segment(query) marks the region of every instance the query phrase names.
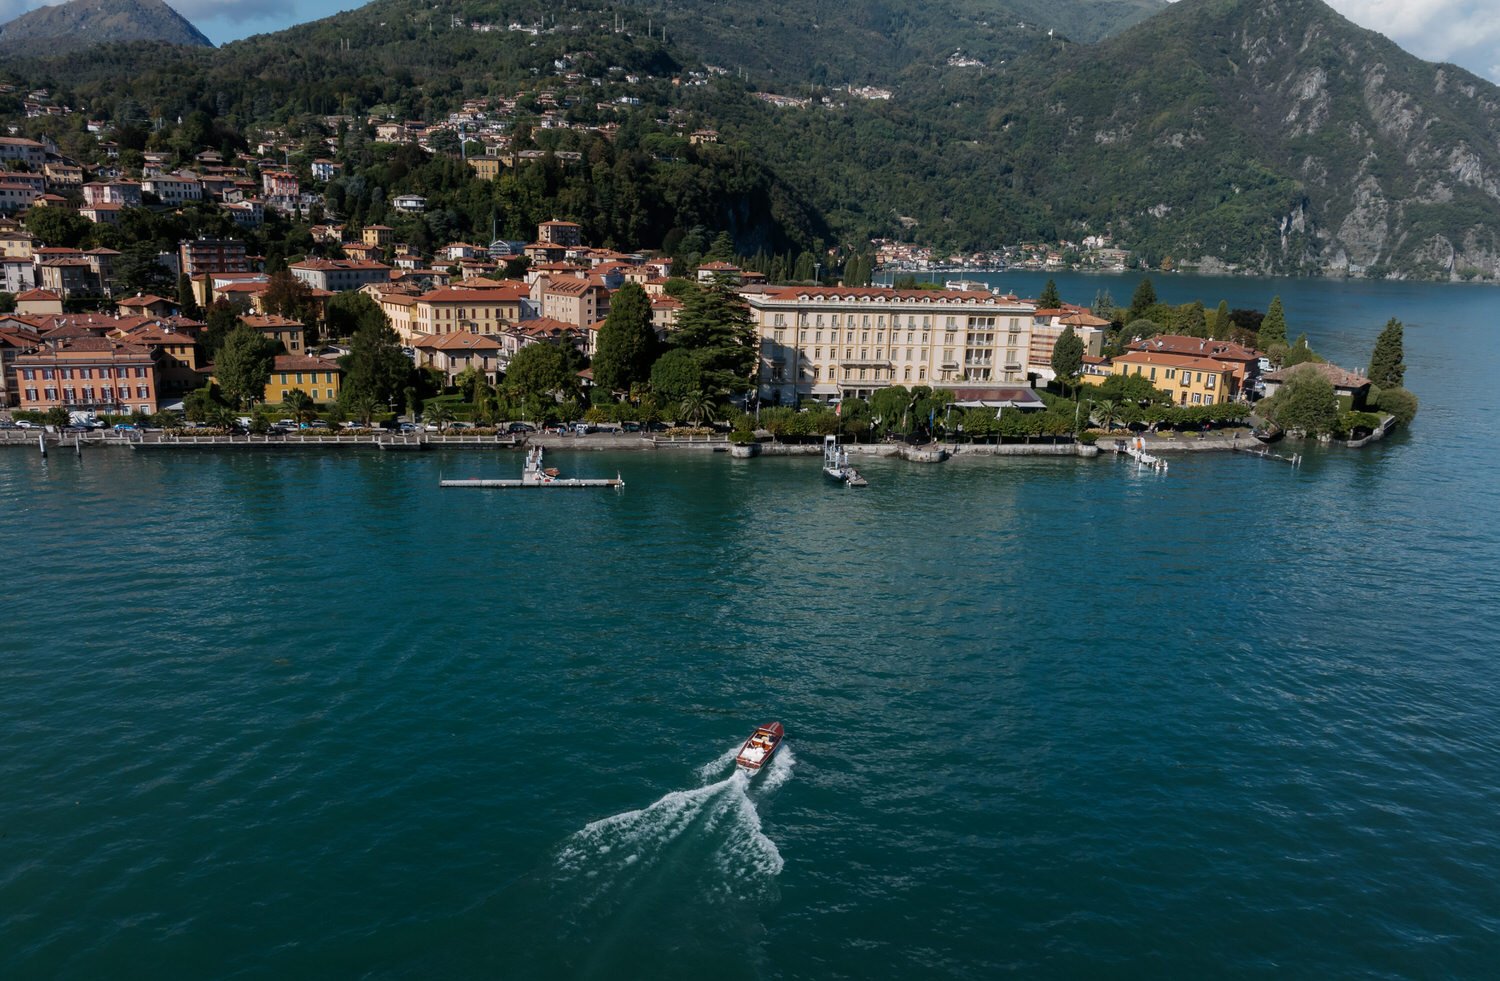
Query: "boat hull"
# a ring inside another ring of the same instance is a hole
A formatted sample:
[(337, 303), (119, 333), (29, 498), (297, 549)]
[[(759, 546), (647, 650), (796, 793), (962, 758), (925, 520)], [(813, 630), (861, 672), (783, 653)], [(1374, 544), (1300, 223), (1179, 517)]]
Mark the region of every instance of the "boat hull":
[(784, 729), (781, 723), (775, 722), (758, 727), (741, 748), (735, 759), (737, 769), (752, 775), (758, 772), (771, 762), (784, 737)]

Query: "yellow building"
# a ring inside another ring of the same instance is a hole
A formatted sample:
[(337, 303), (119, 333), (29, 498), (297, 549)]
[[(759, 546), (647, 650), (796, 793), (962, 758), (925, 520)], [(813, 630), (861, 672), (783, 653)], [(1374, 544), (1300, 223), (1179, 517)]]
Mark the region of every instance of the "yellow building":
[(284, 402), (288, 393), (296, 388), (308, 394), (316, 403), (328, 403), (336, 401), (339, 395), (342, 370), (336, 362), (314, 357), (295, 355), (280, 355), (275, 358), (273, 368), (265, 390), (264, 403), (277, 404)]
[(1234, 368), (1211, 358), (1152, 351), (1132, 351), (1114, 358), (1111, 373), (1115, 375), (1134, 375), (1148, 378), (1156, 388), (1168, 392), (1177, 405), (1211, 405), (1230, 401), (1232, 396)]

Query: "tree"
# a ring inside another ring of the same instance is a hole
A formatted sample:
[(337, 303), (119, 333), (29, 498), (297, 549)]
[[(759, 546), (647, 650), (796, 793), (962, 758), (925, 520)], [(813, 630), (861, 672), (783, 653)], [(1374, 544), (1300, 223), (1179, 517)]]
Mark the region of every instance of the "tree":
[(728, 231), (721, 231), (715, 238), (708, 251), (703, 257), (705, 261), (716, 262), (733, 263), (736, 259), (734, 240)]
[(1149, 277), (1144, 277), (1135, 289), (1127, 317), (1127, 322), (1139, 319), (1145, 316), (1147, 310), (1157, 303), (1157, 297), (1152, 283)]
[(756, 335), (747, 305), (739, 294), (724, 283), (710, 283), (702, 286), (687, 295), (677, 320), (676, 346), (691, 353), (702, 372), (702, 387), (713, 395), (745, 390), (758, 360)]
[(684, 420), (697, 427), (704, 421), (712, 422), (716, 416), (713, 399), (701, 390), (694, 390), (686, 395), (679, 405), (678, 410)]
[(1201, 301), (1196, 301), (1187, 307), (1179, 329), (1181, 333), (1191, 337), (1206, 338), (1210, 336), (1204, 305)]
[(1336, 394), (1330, 380), (1314, 366), (1306, 365), (1292, 370), (1271, 400), (1268, 410), (1275, 422), (1286, 429), (1298, 429), (1310, 434), (1330, 432), (1337, 423), (1339, 410)]
[(642, 288), (636, 283), (626, 283), (610, 297), (610, 311), (600, 329), (592, 365), (596, 385), (605, 391), (627, 391), (634, 385), (648, 380), (660, 346), (652, 321), (650, 301)]
[(16, 307), (16, 297), (14, 293), (4, 291), (0, 291), (0, 313), (10, 313), (15, 311)]
[(352, 336), (350, 353), (339, 360), (345, 374), (340, 390), (340, 401), (346, 406), (361, 398), (369, 397), (382, 404), (394, 404), (402, 395), (412, 373), (412, 363), (401, 350), (398, 337), (382, 313), (381, 318), (363, 324)]
[(198, 320), (204, 316), (204, 312), (198, 302), (192, 286), (192, 281), (185, 273), (178, 276), (177, 293), (177, 304), (181, 315), (187, 319)]
[(370, 296), (356, 292), (343, 292), (328, 301), (325, 318), (328, 337), (353, 337), (360, 329), (388, 323), (388, 319), (380, 308)]
[(1062, 302), (1058, 289), (1054, 280), (1049, 278), (1046, 283), (1037, 301), (1039, 308), (1048, 309), (1056, 309), (1060, 307)]
[(522, 400), (555, 400), (559, 396), (571, 395), (576, 389), (575, 378), (570, 371), (566, 354), (557, 343), (539, 342), (524, 346), (511, 358), (505, 377), (505, 387)]
[(1221, 300), (1215, 312), (1214, 317), (1210, 325), (1210, 336), (1216, 340), (1229, 340), (1233, 327), (1230, 311), (1227, 300)]
[(1418, 412), (1418, 399), (1414, 394), (1403, 388), (1381, 389), (1374, 407), (1395, 417), (1398, 423), (1407, 426)]
[(262, 296), (261, 304), (266, 313), (298, 321), (308, 326), (316, 317), (316, 307), (313, 300), (311, 287), (286, 269), (271, 274), (266, 291)]
[(1404, 363), (1404, 326), (1400, 320), (1391, 317), (1377, 339), (1370, 360), (1368, 375), (1372, 383), (1382, 389), (1397, 389), (1403, 386), (1406, 367)]
[(316, 413), (313, 399), (304, 391), (299, 388), (288, 391), (283, 398), (282, 405), (296, 419), (303, 422), (310, 421)]
[(215, 375), (224, 395), (233, 407), (252, 405), (263, 400), (274, 362), (276, 346), (251, 327), (242, 324), (227, 335), (215, 361)]
[(25, 219), (26, 228), (37, 240), (37, 244), (55, 247), (78, 248), (93, 229), (93, 223), (75, 211), (68, 208), (48, 208), (30, 208)]
[(1266, 314), (1259, 325), (1258, 346), (1263, 350), (1269, 350), (1273, 344), (1280, 344), (1285, 345), (1287, 341), (1287, 326), (1281, 299), (1279, 295), (1274, 297)]
[(112, 275), (121, 291), (126, 294), (137, 294), (165, 292), (171, 282), (170, 272), (159, 263), (157, 248), (153, 242), (143, 241), (128, 244), (115, 259), (112, 265)]
[(1114, 421), (1119, 417), (1119, 405), (1113, 399), (1103, 399), (1092, 404), (1092, 414), (1097, 420), (1101, 428), (1107, 431), (1111, 429)]
[(1067, 386), (1073, 385), (1082, 368), (1084, 352), (1084, 344), (1074, 331), (1072, 326), (1068, 324), (1055, 343), (1051, 359), (1051, 366), (1059, 382)]
[(445, 402), (433, 402), (423, 413), (424, 421), (437, 426), (440, 432), (445, 429), (447, 425), (452, 419), (452, 410)]
[(241, 325), (239, 318), (239, 311), (227, 300), (222, 297), (214, 301), (207, 312), (206, 327), (200, 338), (200, 346), (204, 359), (209, 362), (215, 361), (218, 352), (229, 334)]
[(1092, 313), (1099, 318), (1114, 321), (1116, 314), (1116, 307), (1110, 291), (1106, 289), (1100, 289), (1096, 293), (1091, 309)]
[(688, 351), (678, 348), (665, 352), (652, 366), (650, 377), (651, 389), (662, 404), (679, 404), (689, 393), (703, 389), (702, 371), (696, 358)]

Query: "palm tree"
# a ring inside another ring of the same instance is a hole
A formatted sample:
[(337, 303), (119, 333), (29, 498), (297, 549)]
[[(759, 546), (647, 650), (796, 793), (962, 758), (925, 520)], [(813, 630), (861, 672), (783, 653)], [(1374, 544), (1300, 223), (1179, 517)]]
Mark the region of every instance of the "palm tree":
[(440, 431), (444, 430), (448, 422), (452, 420), (452, 412), (446, 403), (436, 402), (427, 407), (425, 414), (425, 420), (438, 425)]
[(311, 397), (304, 391), (300, 389), (292, 389), (284, 396), (282, 404), (285, 409), (290, 412), (295, 419), (302, 422), (310, 421), (315, 414), (314, 403)]
[(1093, 414), (1102, 428), (1108, 431), (1112, 429), (1112, 424), (1118, 417), (1120, 406), (1115, 400), (1105, 399), (1092, 403)]
[(716, 416), (716, 409), (711, 397), (701, 390), (694, 390), (686, 395), (679, 406), (680, 413), (692, 426), (699, 426), (703, 421), (713, 422)]
[(360, 420), (365, 428), (370, 428), (372, 416), (380, 404), (372, 395), (364, 394), (357, 396), (350, 401), (349, 406), (350, 411)]

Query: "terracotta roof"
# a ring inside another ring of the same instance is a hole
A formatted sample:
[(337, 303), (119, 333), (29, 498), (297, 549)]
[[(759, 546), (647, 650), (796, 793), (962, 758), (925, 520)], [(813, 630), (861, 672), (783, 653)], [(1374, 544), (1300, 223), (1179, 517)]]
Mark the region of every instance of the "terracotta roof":
[(239, 319), (245, 324), (257, 329), (286, 328), (301, 328), (305, 326), (302, 322), (275, 315), (242, 315)]
[(502, 347), (501, 343), (494, 338), (471, 332), (453, 332), (445, 334), (427, 335), (415, 342), (413, 346), (424, 349), (439, 350), (499, 351)]
[(1159, 335), (1131, 342), (1130, 348), (1134, 350), (1158, 350), (1170, 353), (1199, 355), (1223, 360), (1244, 361), (1258, 360), (1259, 352), (1228, 341), (1197, 338), (1183, 335)]
[(34, 288), (21, 293), (16, 296), (16, 301), (44, 301), (49, 300), (56, 301), (60, 301), (61, 297), (56, 293), (40, 288)]
[(520, 322), (515, 325), (515, 329), (523, 333), (535, 336), (554, 336), (560, 333), (577, 331), (578, 329), (576, 325), (550, 318), (543, 317)]
[(1115, 358), (1114, 362), (1119, 363), (1180, 368), (1188, 368), (1194, 370), (1216, 372), (1230, 370), (1224, 363), (1209, 357), (1196, 355), (1176, 354), (1163, 351), (1130, 351)]
[(1265, 380), (1273, 382), (1284, 382), (1292, 373), (1308, 366), (1325, 376), (1335, 388), (1356, 389), (1370, 384), (1370, 379), (1365, 375), (1347, 370), (1331, 363), (1308, 362), (1303, 364), (1277, 370), (1267, 375)]
[(491, 304), (504, 299), (497, 290), (475, 289), (468, 289), (457, 287), (445, 287), (422, 294), (418, 299), (423, 302), (438, 303), (450, 303)]
[(118, 301), (117, 305), (121, 307), (146, 307), (157, 304), (164, 303), (172, 304), (174, 301), (152, 294), (146, 294), (128, 298)]
[(274, 359), (273, 370), (277, 372), (316, 371), (343, 371), (336, 361), (303, 355), (277, 355)]

